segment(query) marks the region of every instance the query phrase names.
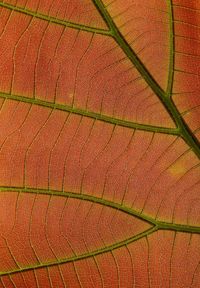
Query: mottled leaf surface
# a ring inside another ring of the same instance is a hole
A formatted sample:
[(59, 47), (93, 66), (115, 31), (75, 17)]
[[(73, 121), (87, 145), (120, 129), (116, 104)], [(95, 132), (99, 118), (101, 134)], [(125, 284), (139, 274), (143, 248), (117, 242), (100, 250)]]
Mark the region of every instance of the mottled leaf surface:
[(178, 288), (198, 288), (200, 284), (200, 121), (199, 113), (200, 97), (199, 67), (200, 47), (199, 43), (200, 5), (199, 1), (171, 0), (134, 1), (110, 0), (44, 0), (8, 0), (0, 2), (0, 220), (0, 288), (79, 288), (132, 288)]

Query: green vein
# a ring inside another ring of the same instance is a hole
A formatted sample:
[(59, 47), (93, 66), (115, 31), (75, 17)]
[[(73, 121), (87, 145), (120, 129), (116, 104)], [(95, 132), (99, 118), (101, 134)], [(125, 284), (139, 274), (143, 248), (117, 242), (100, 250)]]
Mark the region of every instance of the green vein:
[(175, 55), (175, 44), (174, 37), (175, 33), (174, 28), (174, 13), (173, 9), (172, 0), (167, 0), (168, 5), (168, 9), (170, 18), (169, 20), (170, 24), (170, 55), (169, 66), (168, 81), (167, 92), (166, 90), (167, 97), (171, 98), (172, 94), (174, 77), (174, 73)]
[(179, 232), (187, 233), (200, 234), (200, 226), (192, 226), (188, 225), (176, 224), (168, 223), (160, 221), (156, 221), (157, 223), (157, 225), (158, 229), (163, 230), (169, 230)]
[(50, 16), (37, 12), (32, 11), (28, 9), (24, 9), (24, 8), (11, 5), (11, 4), (0, 2), (0, 6), (14, 11), (18, 12), (43, 20), (59, 25), (72, 28), (75, 29), (93, 33), (105, 35), (110, 35), (112, 34), (111, 31), (103, 29), (91, 27), (86, 25), (74, 23), (69, 21), (63, 20)]
[(114, 244), (91, 252), (68, 258), (61, 259), (56, 261), (49, 262), (42, 264), (28, 266), (13, 270), (0, 272), (0, 276), (10, 275), (13, 274), (21, 272), (25, 272), (34, 269), (39, 269), (47, 267), (49, 267), (57, 265), (62, 265), (71, 262), (75, 262), (75, 261), (87, 259), (87, 258), (97, 256), (104, 253), (112, 251), (121, 247), (125, 246), (142, 238), (145, 237), (158, 230), (157, 227), (153, 227), (143, 232), (123, 241)]
[(1, 186), (0, 188), (0, 192), (11, 192), (28, 193), (32, 194), (51, 195), (57, 196), (66, 197), (92, 202), (94, 203), (103, 205), (120, 211), (128, 214), (131, 216), (137, 217), (139, 219), (147, 222), (152, 225), (157, 227), (158, 229), (178, 231), (180, 232), (184, 232), (195, 233), (200, 234), (200, 227), (188, 225), (177, 224), (160, 221), (156, 220), (153, 218), (132, 208), (104, 199), (89, 195), (85, 194), (81, 194), (65, 191), (64, 192), (55, 190), (41, 189), (32, 188), (16, 187), (7, 187)]
[(176, 135), (180, 135), (179, 130), (176, 128), (168, 128), (150, 125), (141, 124), (130, 121), (124, 120), (117, 118), (113, 118), (113, 117), (98, 113), (69, 106), (63, 104), (59, 104), (42, 100), (33, 98), (29, 98), (22, 96), (9, 94), (7, 93), (0, 92), (0, 98), (8, 99), (22, 102), (41, 106), (48, 108), (60, 110), (79, 115), (84, 116), (91, 118), (108, 123), (128, 128), (135, 129), (152, 132), (162, 133)]
[(35, 194), (52, 195), (56, 196), (67, 197), (92, 202), (94, 203), (103, 205), (126, 213), (132, 216), (134, 216), (140, 219), (152, 224), (152, 225), (156, 225), (156, 221), (152, 218), (140, 213), (137, 211), (127, 207), (111, 201), (85, 194), (81, 194), (65, 191), (64, 192), (55, 190), (41, 189), (30, 188), (18, 187), (6, 187), (0, 186), (0, 192), (13, 192), (26, 193)]
[(137, 55), (130, 46), (117, 27), (112, 18), (108, 12), (105, 8), (103, 2), (100, 0), (93, 0), (94, 5), (96, 6), (105, 21), (112, 32), (113, 37), (118, 44), (135, 67), (160, 100), (163, 104), (165, 108), (168, 112), (178, 128), (179, 127), (181, 136), (191, 148), (200, 160), (200, 144), (198, 138), (194, 135), (189, 127), (182, 117), (171, 98), (167, 97), (167, 93), (163, 90), (153, 77)]

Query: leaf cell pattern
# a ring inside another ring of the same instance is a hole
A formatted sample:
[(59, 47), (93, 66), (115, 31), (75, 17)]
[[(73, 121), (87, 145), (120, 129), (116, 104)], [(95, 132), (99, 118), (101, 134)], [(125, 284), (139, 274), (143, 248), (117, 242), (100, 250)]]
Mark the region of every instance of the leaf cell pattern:
[(89, 288), (94, 287), (133, 288), (178, 288), (196, 288), (200, 286), (200, 176), (199, 57), (199, 18), (200, 5), (198, 1), (174, 0), (130, 1), (114, 0), (59, 0), (53, 1), (7, 0), (0, 2), (0, 66), (2, 72), (0, 76), (0, 250), (0, 288), (49, 288)]

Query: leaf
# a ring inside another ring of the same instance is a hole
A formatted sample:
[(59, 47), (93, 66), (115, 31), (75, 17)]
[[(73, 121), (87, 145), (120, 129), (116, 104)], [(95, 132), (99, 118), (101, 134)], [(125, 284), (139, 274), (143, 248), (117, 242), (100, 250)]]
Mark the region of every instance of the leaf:
[(200, 286), (200, 192), (199, 97), (199, 4), (192, 1), (169, 0), (135, 1), (110, 0), (42, 1), (0, 1), (0, 67), (3, 72), (0, 76), (0, 250), (0, 287), (60, 287), (117, 287), (167, 287), (190, 287), (195, 288)]

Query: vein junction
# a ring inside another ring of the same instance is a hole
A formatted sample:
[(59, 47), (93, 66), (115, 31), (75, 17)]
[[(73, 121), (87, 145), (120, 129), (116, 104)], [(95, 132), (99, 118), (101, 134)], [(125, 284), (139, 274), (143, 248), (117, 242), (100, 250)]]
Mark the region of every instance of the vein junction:
[[(170, 73), (171, 81), (169, 78), (169, 87), (170, 91), (165, 92), (156, 81), (130, 46), (117, 27), (108, 12), (105, 8), (103, 4), (102, 0), (93, 0), (94, 5), (95, 5), (104, 19), (106, 23), (112, 32), (113, 37), (118, 44), (144, 79), (148, 85), (149, 85), (160, 100), (161, 101), (179, 130), (179, 134), (192, 149), (198, 158), (200, 159), (200, 145), (198, 140), (182, 117), (180, 113), (174, 104), (171, 98), (171, 92), (173, 76), (173, 73)], [(174, 55), (172, 49), (174, 49), (171, 40), (171, 55)], [(174, 66), (174, 57), (170, 60), (173, 61), (171, 68)], [(171, 15), (171, 21), (173, 21), (173, 17)], [(169, 4), (171, 11), (172, 14), (172, 8)], [(171, 27), (171, 31), (173, 31), (172, 26)]]

